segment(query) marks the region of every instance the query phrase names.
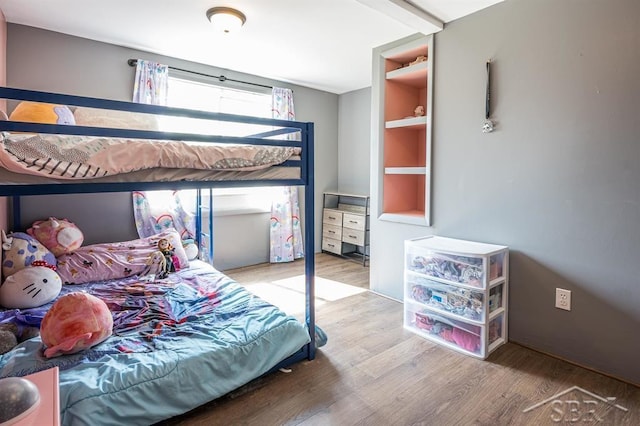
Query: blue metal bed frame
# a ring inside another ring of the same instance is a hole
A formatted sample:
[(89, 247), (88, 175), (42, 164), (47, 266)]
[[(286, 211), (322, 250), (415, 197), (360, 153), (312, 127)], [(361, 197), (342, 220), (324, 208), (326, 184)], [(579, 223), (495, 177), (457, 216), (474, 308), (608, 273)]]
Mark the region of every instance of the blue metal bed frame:
[[(20, 196), (30, 195), (117, 192), (169, 189), (197, 189), (197, 233), (199, 248), (202, 244), (201, 237), (205, 233), (202, 229), (202, 190), (217, 187), (263, 186), (305, 186), (304, 240), (305, 252), (305, 321), (311, 341), (297, 352), (273, 367), (274, 371), (305, 359), (311, 360), (315, 358), (316, 345), (315, 326), (314, 191), (314, 123), (291, 121), (208, 112), (194, 110), (45, 92), (4, 87), (0, 87), (0, 99), (39, 102), (133, 112), (272, 126), (279, 129), (245, 137), (236, 137), (216, 135), (199, 135), (186, 133), (60, 125), (4, 121), (0, 120), (0, 131), (114, 137), (145, 139), (183, 140), (203, 142), (301, 147), (301, 159), (288, 161), (280, 165), (286, 167), (299, 167), (301, 171), (300, 178), (296, 179), (149, 182), (81, 182), (34, 184), (25, 184), (0, 182), (0, 196), (12, 196), (12, 212), (15, 229), (20, 229)], [(301, 132), (301, 141), (266, 139), (270, 136)], [(208, 256), (213, 259), (213, 235), (210, 228), (207, 236)], [(213, 223), (212, 197), (209, 196), (208, 210), (209, 224)]]

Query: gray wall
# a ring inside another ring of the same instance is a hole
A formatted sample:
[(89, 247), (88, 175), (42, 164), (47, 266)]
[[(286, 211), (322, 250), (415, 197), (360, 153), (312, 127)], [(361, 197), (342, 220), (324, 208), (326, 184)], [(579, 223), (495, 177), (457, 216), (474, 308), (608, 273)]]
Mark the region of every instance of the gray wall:
[[(449, 24), (435, 36), (433, 227), (423, 229), (424, 235), (433, 232), (439, 235), (509, 245), (511, 250), (509, 331), (511, 340), (639, 384), (640, 364), (636, 361), (640, 350), (640, 279), (637, 271), (640, 248), (640, 4), (635, 0), (509, 0)], [(483, 134), (481, 128), (484, 117), (485, 61), (493, 59), (493, 115), (498, 125), (495, 133)], [(372, 274), (392, 272), (396, 299), (402, 295), (402, 258), (378, 257), (372, 252)], [(555, 287), (572, 290), (572, 312), (554, 309)], [(383, 238), (401, 253), (402, 247), (393, 235), (377, 233), (371, 239)], [(396, 233), (403, 234), (407, 230), (399, 225)]]
[(367, 125), (370, 121), (371, 101), (371, 88), (365, 88), (340, 95), (339, 99), (338, 166), (338, 188), (341, 192), (365, 195), (370, 193), (370, 147), (371, 128)]
[[(509, 245), (511, 253), (510, 339), (640, 384), (640, 364), (636, 361), (640, 350), (640, 280), (637, 269), (640, 252), (640, 4), (637, 0), (535, 0), (509, 0), (451, 24), (436, 36), (434, 135), (434, 223), (438, 234)], [(496, 132), (484, 135), (480, 130), (484, 115), (485, 60), (492, 58), (494, 113), (498, 126)], [(573, 310), (568, 312), (554, 308), (555, 287), (571, 289)]]
[[(15, 87), (130, 101), (132, 94), (134, 70), (125, 63), (130, 58), (140, 58), (156, 61), (177, 67), (215, 75), (223, 74), (230, 78), (294, 89), (296, 117), (299, 121), (313, 121), (315, 125), (316, 157), (316, 189), (315, 193), (316, 217), (321, 214), (322, 191), (336, 188), (337, 183), (338, 99), (338, 95), (307, 88), (149, 53), (15, 24), (8, 24), (7, 47), (7, 85)], [(26, 202), (23, 217), (25, 221), (55, 215), (72, 219), (87, 233), (85, 243), (89, 243), (136, 238), (129, 193), (31, 197)], [(268, 237), (269, 214), (225, 216), (215, 220), (216, 244), (214, 248), (218, 256), (214, 262), (218, 268), (223, 269), (268, 261), (269, 248)], [(257, 222), (262, 222), (265, 232), (256, 232)], [(320, 222), (316, 220), (316, 236), (320, 231)], [(316, 237), (316, 252), (320, 247), (320, 240)], [(303, 190), (299, 196), (303, 205)]]

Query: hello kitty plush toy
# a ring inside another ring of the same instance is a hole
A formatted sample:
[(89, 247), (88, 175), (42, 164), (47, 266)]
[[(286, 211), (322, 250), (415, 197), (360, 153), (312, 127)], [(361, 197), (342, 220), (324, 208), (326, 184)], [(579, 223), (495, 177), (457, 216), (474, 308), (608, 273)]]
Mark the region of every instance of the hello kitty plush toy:
[(62, 280), (55, 270), (55, 266), (49, 265), (43, 261), (33, 261), (30, 266), (20, 270), (7, 278), (0, 287), (0, 305), (6, 308), (17, 309), (32, 308), (40, 306), (50, 302), (56, 298), (60, 292), (62, 287)]

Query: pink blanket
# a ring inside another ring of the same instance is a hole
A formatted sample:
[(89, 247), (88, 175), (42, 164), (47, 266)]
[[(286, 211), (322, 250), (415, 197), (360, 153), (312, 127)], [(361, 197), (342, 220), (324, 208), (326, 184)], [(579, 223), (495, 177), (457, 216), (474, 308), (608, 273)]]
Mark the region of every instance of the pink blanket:
[(299, 148), (291, 147), (258, 146), (204, 143), (191, 143), (179, 141), (146, 140), (80, 136), (26, 134), (12, 134), (4, 132), (0, 137), (0, 166), (13, 172), (66, 179), (88, 179), (153, 168), (171, 168), (209, 170), (248, 171), (261, 169), (282, 163), (299, 152)]

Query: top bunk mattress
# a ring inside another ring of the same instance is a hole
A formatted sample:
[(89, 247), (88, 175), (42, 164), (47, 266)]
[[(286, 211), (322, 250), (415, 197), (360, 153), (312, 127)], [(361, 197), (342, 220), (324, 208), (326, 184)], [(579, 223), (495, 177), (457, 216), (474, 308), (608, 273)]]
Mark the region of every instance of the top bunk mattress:
[(34, 105), (60, 107), (71, 115), (81, 112), (82, 121), (53, 122), (27, 115), (23, 117), (11, 115), (9, 120), (0, 120), (0, 195), (28, 195), (52, 193), (93, 192), (191, 188), (212, 186), (289, 185), (308, 185), (313, 173), (313, 123), (218, 113), (10, 88), (0, 86), (0, 97), (15, 102), (27, 111)]
[(292, 160), (299, 160), (300, 149), (293, 147), (218, 144), (163, 140), (143, 140), (86, 136), (73, 136), (54, 134), (34, 134), (30, 135), (1, 132), (0, 137), (0, 163), (1, 168), (0, 181), (7, 184), (12, 182), (29, 183), (62, 183), (71, 181), (100, 182), (146, 182), (192, 180), (218, 180), (231, 179), (238, 180), (257, 179), (300, 178), (300, 168), (293, 167), (275, 167)]
[[(48, 359), (43, 356), (43, 346), (39, 337), (28, 340), (0, 357), (0, 378), (25, 375), (59, 366), (61, 418), (63, 425), (126, 425), (149, 424), (183, 413), (231, 391), (270, 370), (281, 361), (300, 350), (310, 339), (306, 327), (293, 317), (259, 298), (231, 279), (204, 262), (194, 261), (190, 267), (172, 274), (166, 280), (144, 281), (137, 277), (64, 286), (61, 295), (76, 291), (86, 291), (104, 300), (111, 310), (114, 320), (113, 335), (98, 345), (78, 353)], [(51, 304), (42, 307), (22, 310), (0, 310), (0, 322), (39, 323)]]

